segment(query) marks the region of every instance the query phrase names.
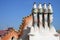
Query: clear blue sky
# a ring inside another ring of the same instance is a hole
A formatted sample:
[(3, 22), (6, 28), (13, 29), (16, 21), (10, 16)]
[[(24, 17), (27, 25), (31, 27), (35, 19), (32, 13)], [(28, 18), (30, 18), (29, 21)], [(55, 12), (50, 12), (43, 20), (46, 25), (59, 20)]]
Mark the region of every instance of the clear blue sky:
[(12, 27), (16, 29), (19, 29), (19, 27), (22, 22), (22, 18), (30, 14), (33, 6), (33, 4), (35, 1), (38, 5), (39, 2), (43, 4), (44, 2), (48, 4), (49, 3), (51, 3), (53, 7), (54, 13), (53, 12), (54, 16), (54, 20), (53, 23), (56, 29), (60, 29), (60, 0), (0, 0), (0, 30), (5, 29), (9, 27)]

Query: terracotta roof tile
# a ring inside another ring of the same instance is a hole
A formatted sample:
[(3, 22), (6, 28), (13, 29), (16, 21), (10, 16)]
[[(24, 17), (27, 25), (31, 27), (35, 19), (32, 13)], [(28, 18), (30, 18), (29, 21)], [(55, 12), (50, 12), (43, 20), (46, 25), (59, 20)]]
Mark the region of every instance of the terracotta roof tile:
[(5, 34), (6, 34), (12, 29), (14, 28), (9, 28), (6, 30), (0, 30), (0, 37), (5, 36)]
[(6, 30), (0, 30), (0, 36), (4, 36), (8, 31)]

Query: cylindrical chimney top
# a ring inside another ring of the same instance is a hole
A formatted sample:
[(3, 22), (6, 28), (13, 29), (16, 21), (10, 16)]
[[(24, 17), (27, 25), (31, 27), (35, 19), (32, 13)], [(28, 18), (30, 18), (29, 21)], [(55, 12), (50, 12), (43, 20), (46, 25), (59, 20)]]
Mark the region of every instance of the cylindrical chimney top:
[(53, 13), (52, 5), (49, 3), (48, 7), (48, 11), (49, 13)]
[(33, 7), (33, 8), (37, 8), (36, 3), (37, 2), (34, 2)]
[(39, 2), (38, 9), (42, 8), (42, 4), (40, 3)]
[(44, 3), (43, 10), (44, 13), (48, 13), (48, 11), (46, 3)]
[(47, 9), (47, 7), (46, 3), (44, 3), (44, 7), (42, 8)]

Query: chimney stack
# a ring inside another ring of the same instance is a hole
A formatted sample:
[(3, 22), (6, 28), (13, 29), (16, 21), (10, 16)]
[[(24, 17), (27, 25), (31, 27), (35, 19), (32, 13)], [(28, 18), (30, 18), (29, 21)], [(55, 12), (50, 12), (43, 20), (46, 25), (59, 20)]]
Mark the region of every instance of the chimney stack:
[(37, 9), (37, 6), (35, 1), (34, 3), (32, 11), (33, 21), (33, 27), (38, 28), (38, 27), (41, 28), (41, 27), (44, 28), (49, 28), (52, 22), (53, 16), (52, 14), (53, 12), (51, 4), (49, 3), (48, 7), (45, 2), (42, 8), (42, 4), (40, 2)]

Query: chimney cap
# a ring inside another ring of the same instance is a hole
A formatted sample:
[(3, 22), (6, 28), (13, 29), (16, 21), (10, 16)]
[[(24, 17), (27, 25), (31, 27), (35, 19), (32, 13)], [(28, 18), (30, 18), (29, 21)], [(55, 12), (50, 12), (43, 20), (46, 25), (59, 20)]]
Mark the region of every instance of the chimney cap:
[(49, 13), (53, 13), (53, 11), (51, 3), (49, 3), (48, 6), (48, 11)]
[(38, 9), (42, 8), (42, 4), (40, 2), (38, 5)]
[(42, 8), (47, 9), (47, 7), (46, 3), (44, 3), (44, 7)]
[(33, 7), (33, 8), (37, 8), (36, 3), (37, 2), (34, 2)]
[(36, 4), (36, 2), (33, 3)]
[(50, 2), (49, 4), (51, 4)]
[(43, 5), (45, 5), (47, 3), (45, 2)]

